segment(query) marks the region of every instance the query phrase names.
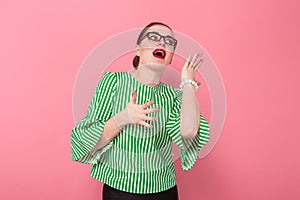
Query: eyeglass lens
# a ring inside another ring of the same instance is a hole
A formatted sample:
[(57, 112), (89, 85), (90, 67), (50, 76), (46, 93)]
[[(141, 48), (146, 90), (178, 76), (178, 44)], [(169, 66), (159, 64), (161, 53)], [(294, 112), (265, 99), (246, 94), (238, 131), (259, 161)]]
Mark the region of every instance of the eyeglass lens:
[(165, 43), (169, 45), (175, 46), (177, 42), (176, 39), (170, 36), (163, 36), (158, 33), (156, 32), (149, 32), (145, 35), (149, 38), (148, 39), (155, 41), (160, 41), (162, 37), (163, 37)]

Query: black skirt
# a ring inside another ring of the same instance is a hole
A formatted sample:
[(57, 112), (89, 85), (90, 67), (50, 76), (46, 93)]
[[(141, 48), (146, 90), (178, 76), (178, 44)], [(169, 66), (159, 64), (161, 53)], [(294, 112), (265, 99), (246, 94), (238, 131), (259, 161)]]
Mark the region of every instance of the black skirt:
[(103, 184), (103, 194), (102, 199), (105, 200), (178, 200), (178, 194), (177, 185), (167, 190), (161, 192), (148, 194), (140, 194), (130, 193), (113, 188), (106, 184)]

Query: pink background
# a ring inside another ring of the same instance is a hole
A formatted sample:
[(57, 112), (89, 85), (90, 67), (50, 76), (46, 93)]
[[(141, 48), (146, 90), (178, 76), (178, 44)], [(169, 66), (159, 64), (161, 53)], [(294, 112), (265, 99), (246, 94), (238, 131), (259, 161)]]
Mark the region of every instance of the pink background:
[(272, 0), (185, 1), (181, 2), (152, 0), (147, 2), (135, 1), (52, 1), (46, 2), (28, 0), (16, 2), (12, 1), (0, 1), (0, 53), (1, 71), (0, 75), (1, 107), (0, 145), (1, 151), (1, 167), (0, 198), (13, 200), (20, 199), (71, 199), (102, 199), (102, 183), (89, 176), (91, 165), (86, 165), (71, 161), (70, 132), (74, 124), (72, 109), (72, 94), (75, 78), (82, 62), (94, 47), (111, 36), (129, 29), (142, 27), (152, 21), (161, 21), (168, 24), (176, 30), (186, 34), (198, 41), (207, 51), (218, 67), (225, 85), (227, 98), (226, 122), (221, 136), (217, 144), (207, 157), (198, 161), (190, 171), (183, 171), (180, 167), (180, 159), (176, 161), (177, 180), (180, 198), (185, 200), (194, 199), (226, 200), (241, 199), (270, 199), (274, 200), (289, 199), (299, 199), (300, 165), (298, 142), (300, 97), (296, 79), (299, 75), (300, 17), (296, 13), (300, 8), (299, 4), (296, 0), (276, 1)]

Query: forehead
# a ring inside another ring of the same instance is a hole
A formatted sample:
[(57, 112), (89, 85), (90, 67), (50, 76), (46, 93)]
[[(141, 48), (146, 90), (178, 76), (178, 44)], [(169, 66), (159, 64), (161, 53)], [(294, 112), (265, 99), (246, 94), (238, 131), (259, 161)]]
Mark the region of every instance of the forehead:
[(154, 25), (150, 27), (149, 27), (146, 32), (153, 32), (151, 31), (157, 32), (162, 35), (167, 35), (174, 36), (171, 30), (168, 28), (162, 25)]

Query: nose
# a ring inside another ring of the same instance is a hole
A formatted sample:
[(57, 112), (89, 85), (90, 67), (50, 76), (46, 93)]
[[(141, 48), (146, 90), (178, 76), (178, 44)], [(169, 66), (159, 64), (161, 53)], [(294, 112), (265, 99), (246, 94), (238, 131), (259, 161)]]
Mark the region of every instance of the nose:
[(166, 45), (167, 44), (165, 44), (163, 39), (161, 39), (158, 43), (159, 45), (164, 47), (165, 49)]

